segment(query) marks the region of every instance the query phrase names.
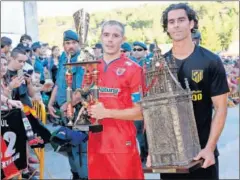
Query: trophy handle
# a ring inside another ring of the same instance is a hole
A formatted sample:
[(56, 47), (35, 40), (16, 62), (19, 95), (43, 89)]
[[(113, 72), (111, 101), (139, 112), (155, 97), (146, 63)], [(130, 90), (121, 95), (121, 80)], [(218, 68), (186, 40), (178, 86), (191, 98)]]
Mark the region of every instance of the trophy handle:
[(85, 107), (83, 106), (82, 106), (79, 112), (75, 122), (74, 122), (73, 126), (76, 126), (77, 122), (79, 121), (81, 116), (83, 112)]

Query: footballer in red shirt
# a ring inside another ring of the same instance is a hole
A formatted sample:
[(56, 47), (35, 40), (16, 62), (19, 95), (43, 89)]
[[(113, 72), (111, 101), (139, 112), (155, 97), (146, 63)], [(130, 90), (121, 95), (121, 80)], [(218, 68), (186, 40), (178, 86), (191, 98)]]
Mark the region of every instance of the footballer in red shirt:
[(88, 110), (92, 118), (99, 119), (99, 123), (103, 125), (103, 131), (98, 133), (93, 133), (89, 132), (88, 151), (89, 179), (144, 179), (140, 157), (137, 147), (136, 136), (136, 129), (134, 125), (134, 120), (143, 119), (140, 105), (138, 103), (140, 100), (140, 91), (142, 84), (142, 68), (137, 64), (120, 52), (120, 48), (125, 39), (124, 34), (124, 27), (120, 22), (111, 20), (104, 23), (102, 28), (101, 39), (104, 51), (103, 58), (99, 60), (102, 62), (98, 65), (99, 77), (98, 81), (99, 91), (99, 103), (91, 106)]

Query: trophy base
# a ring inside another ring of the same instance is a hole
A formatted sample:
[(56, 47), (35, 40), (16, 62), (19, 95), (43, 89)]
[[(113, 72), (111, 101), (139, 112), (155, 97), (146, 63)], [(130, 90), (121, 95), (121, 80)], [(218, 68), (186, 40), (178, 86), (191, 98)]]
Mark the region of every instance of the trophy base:
[(101, 132), (103, 129), (103, 125), (99, 124), (91, 124), (87, 125), (77, 125), (73, 128), (77, 130), (89, 132), (89, 131), (94, 133)]
[(201, 167), (203, 163), (203, 160), (199, 160), (197, 161), (193, 161), (188, 164), (189, 165), (181, 166), (168, 166), (156, 167), (144, 168), (144, 173), (190, 173)]

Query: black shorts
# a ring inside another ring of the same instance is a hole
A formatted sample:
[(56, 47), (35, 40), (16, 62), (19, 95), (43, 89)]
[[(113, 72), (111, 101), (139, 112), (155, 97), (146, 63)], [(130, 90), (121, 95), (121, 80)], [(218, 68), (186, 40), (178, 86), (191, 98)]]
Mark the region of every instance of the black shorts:
[(219, 166), (218, 157), (215, 157), (215, 164), (205, 169), (201, 168), (200, 168), (188, 174), (176, 174), (178, 173), (170, 174), (161, 174), (161, 179), (166, 180), (183, 179), (181, 180), (190, 179), (200, 180), (207, 179), (205, 180), (210, 179), (218, 180), (219, 178)]

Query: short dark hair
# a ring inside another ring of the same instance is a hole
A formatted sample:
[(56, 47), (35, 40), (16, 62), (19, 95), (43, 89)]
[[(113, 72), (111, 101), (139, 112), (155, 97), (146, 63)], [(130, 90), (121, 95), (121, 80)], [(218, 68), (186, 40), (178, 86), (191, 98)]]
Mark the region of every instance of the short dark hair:
[(181, 9), (185, 10), (186, 13), (190, 22), (192, 19), (194, 22), (194, 26), (192, 30), (191, 28), (191, 31), (192, 33), (196, 31), (198, 28), (198, 18), (196, 12), (186, 3), (179, 3), (177, 4), (172, 4), (163, 11), (162, 16), (162, 20), (161, 18), (162, 24), (162, 26), (164, 30), (164, 32), (167, 32), (168, 18), (168, 13), (173, 10)]
[(26, 55), (26, 51), (22, 50), (24, 49), (18, 48), (14, 48), (11, 53), (11, 57), (14, 58), (16, 58), (19, 54)]
[(31, 36), (30, 36), (26, 34), (22, 35), (20, 39), (20, 43), (23, 43), (21, 42), (25, 39), (32, 41), (32, 40)]
[(54, 46), (51, 48), (52, 52), (57, 48), (60, 48), (58, 46)]
[(102, 28), (101, 32), (102, 34), (105, 27), (106, 26), (110, 25), (111, 26), (115, 25), (120, 27), (120, 28), (122, 32), (121, 33), (123, 37), (125, 34), (125, 29), (124, 25), (120, 22), (115, 20), (110, 20), (108, 21), (107, 21), (102, 24)]
[(4, 36), (2, 37), (1, 38), (1, 49), (5, 47), (6, 46), (11, 46), (12, 44), (12, 40), (8, 37)]

